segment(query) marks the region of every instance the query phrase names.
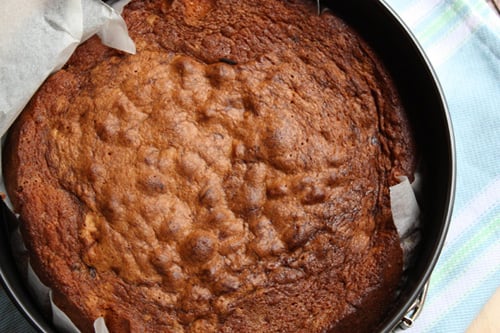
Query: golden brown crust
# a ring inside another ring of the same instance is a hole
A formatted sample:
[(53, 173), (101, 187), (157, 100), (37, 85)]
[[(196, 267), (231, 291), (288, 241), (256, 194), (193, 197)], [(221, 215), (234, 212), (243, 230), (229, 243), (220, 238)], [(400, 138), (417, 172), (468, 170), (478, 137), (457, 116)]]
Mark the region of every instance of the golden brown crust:
[(414, 164), (411, 136), (397, 94), (382, 66), (364, 42), (339, 19), (329, 13), (317, 18), (312, 3), (300, 1), (133, 1), (123, 13), (139, 52), (132, 57), (103, 47), (94, 37), (78, 49), (65, 68), (48, 79), (13, 127), (6, 146), (4, 167), (9, 194), (19, 214), (36, 273), (55, 291), (56, 301), (85, 332), (98, 316), (104, 316), (111, 331), (238, 332), (247, 331), (340, 332), (346, 327), (360, 332), (376, 325), (392, 299), (401, 274), (402, 254), (389, 209), (388, 188), (400, 174), (411, 175)]

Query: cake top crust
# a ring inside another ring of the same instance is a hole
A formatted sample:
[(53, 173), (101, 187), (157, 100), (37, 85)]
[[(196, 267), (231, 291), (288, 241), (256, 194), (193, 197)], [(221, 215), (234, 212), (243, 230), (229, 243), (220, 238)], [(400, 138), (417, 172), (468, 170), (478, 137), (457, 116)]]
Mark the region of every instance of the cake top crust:
[(397, 175), (411, 174), (414, 162), (410, 133), (398, 96), (381, 63), (362, 39), (331, 12), (316, 16), (314, 1), (132, 1), (123, 14), (138, 50), (136, 55), (128, 55), (103, 47), (95, 37), (80, 47), (63, 69), (49, 78), (11, 130), (6, 156), (7, 189), (23, 223), (22, 227), (36, 272), (55, 292), (55, 300), (85, 332), (100, 315), (114, 331), (231, 332), (252, 331), (335, 332), (353, 326), (361, 331), (373, 328), (384, 313), (401, 276), (402, 253), (390, 213), (388, 186), (395, 183)]

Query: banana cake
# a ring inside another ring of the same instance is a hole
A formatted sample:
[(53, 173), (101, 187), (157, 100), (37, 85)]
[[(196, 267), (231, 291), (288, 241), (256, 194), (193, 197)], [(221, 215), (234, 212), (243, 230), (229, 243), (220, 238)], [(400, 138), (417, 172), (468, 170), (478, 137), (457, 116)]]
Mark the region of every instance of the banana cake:
[(131, 55), (107, 48), (95, 37), (82, 44), (63, 68), (46, 80), (12, 127), (4, 149), (4, 174), (8, 192), (21, 223), (21, 229), (34, 271), (53, 290), (53, 300), (83, 332), (92, 332), (94, 319), (103, 317), (110, 332), (366, 332), (376, 329), (394, 298), (402, 273), (402, 250), (390, 211), (389, 186), (396, 184), (398, 175), (412, 175), (415, 166), (414, 145), (406, 114), (390, 75), (369, 45), (335, 13), (327, 11), (318, 16), (315, 1), (247, 0), (135, 0), (125, 7), (123, 15), (138, 53)]

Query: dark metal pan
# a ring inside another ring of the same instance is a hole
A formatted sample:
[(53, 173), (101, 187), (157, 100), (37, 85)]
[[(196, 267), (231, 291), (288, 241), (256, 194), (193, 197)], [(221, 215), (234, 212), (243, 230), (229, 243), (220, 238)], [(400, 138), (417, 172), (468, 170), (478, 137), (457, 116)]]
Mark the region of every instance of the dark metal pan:
[[(322, 6), (330, 8), (341, 16), (350, 25), (359, 31), (380, 56), (393, 75), (415, 131), (418, 148), (422, 156), (422, 187), (419, 202), (422, 213), (422, 239), (414, 265), (409, 268), (406, 281), (398, 298), (390, 312), (375, 331), (390, 332), (397, 327), (410, 325), (419, 310), (419, 301), (442, 249), (451, 216), (455, 186), (455, 155), (453, 134), (449, 115), (444, 97), (436, 76), (422, 49), (408, 29), (384, 1), (366, 0), (336, 1), (322, 1)], [(16, 268), (15, 261), (9, 246), (9, 235), (15, 218), (2, 201), (0, 207), (0, 280), (12, 300), (33, 326), (41, 332), (55, 332), (55, 328), (46, 320), (30, 295)]]
[(350, 0), (352, 1), (323, 1), (325, 5), (341, 15), (347, 22), (362, 34), (383, 60), (392, 74), (414, 127), (418, 148), (422, 156), (422, 186), (419, 204), (422, 211), (422, 238), (415, 263), (407, 273), (407, 280), (398, 299), (378, 330), (382, 332), (390, 332), (397, 326), (407, 327), (418, 313), (419, 299), (426, 291), (426, 286), (442, 249), (450, 221), (455, 191), (455, 153), (453, 132), (445, 99), (437, 78), (426, 56), (414, 37), (402, 21), (384, 1)]
[(25, 284), (23, 278), (17, 268), (17, 264), (11, 249), (9, 239), (14, 231), (17, 224), (16, 218), (6, 205), (3, 200), (0, 200), (0, 282), (13, 302), (19, 310), (37, 331), (49, 333), (56, 332), (52, 325), (44, 316), (37, 305)]

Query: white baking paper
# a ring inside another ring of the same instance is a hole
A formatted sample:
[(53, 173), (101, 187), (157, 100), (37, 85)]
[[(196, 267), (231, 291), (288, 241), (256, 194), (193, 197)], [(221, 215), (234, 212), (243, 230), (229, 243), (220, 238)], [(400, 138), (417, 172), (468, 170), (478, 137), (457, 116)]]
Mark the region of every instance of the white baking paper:
[[(1, 0), (0, 5), (0, 136), (4, 134), (38, 88), (51, 73), (63, 66), (80, 43), (97, 33), (105, 44), (126, 52), (135, 53), (135, 45), (128, 35), (126, 26), (120, 15), (112, 8), (99, 0)], [(118, 5), (124, 5), (121, 1)]]
[(96, 319), (93, 326), (96, 333), (109, 333), (105, 323), (104, 318), (100, 317), (97, 319)]
[[(49, 75), (63, 66), (79, 44), (96, 34), (100, 37), (103, 44), (128, 53), (135, 53), (135, 46), (128, 34), (127, 26), (120, 15), (122, 9), (130, 0), (116, 1), (112, 8), (99, 0), (1, 0), (0, 5), (0, 135), (3, 144), (3, 136), (36, 91)], [(53, 303), (51, 290), (42, 283), (31, 267), (20, 232), (16, 230), (11, 236), (15, 256), (20, 259), (20, 268), (25, 272), (30, 290), (42, 307), (49, 308), (52, 314), (53, 324), (62, 332), (80, 332), (67, 316)], [(103, 317), (94, 322), (95, 333), (108, 333)], [(0, 160), (0, 192), (6, 193), (1, 172), (1, 158)], [(6, 197), (6, 203), (10, 206), (10, 201)]]
[(390, 197), (392, 216), (400, 238), (403, 250), (404, 258), (404, 269), (406, 269), (411, 262), (415, 247), (417, 246), (421, 238), (420, 231), (420, 210), (415, 193), (418, 191), (419, 183), (419, 175), (418, 172), (415, 176), (415, 180), (412, 185), (406, 176), (399, 177), (400, 183), (394, 186), (390, 187)]

